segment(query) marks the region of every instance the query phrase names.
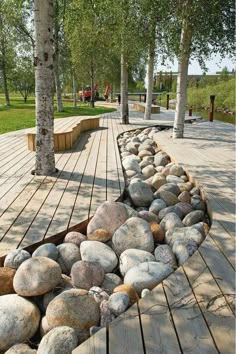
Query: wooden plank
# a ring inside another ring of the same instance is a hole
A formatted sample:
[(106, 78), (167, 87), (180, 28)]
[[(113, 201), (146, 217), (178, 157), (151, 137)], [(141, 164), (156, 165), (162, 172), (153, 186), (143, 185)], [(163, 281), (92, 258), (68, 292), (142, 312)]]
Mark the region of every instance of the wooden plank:
[(182, 268), (180, 268), (170, 275), (163, 283), (169, 306), (180, 343), (183, 353), (193, 354), (197, 354), (201, 353), (208, 354), (218, 353), (211, 335), (197, 302)]
[(199, 252), (195, 252), (195, 253), (186, 264), (182, 265), (187, 276), (199, 305), (216, 344), (218, 351), (221, 353), (235, 354), (235, 318), (226, 301), (215, 280), (206, 265)]
[(162, 284), (160, 284), (150, 293), (140, 300), (138, 304), (140, 312), (143, 334), (144, 341), (145, 345), (146, 353), (151, 354), (165, 354), (174, 353), (176, 354), (181, 353), (181, 349), (179, 346), (178, 338), (172, 323), (168, 305), (166, 298), (164, 293)]
[(109, 329), (109, 354), (132, 354), (136, 353), (140, 354), (144, 353), (143, 346), (142, 337), (137, 304), (134, 304), (131, 308), (120, 316), (110, 324)]
[(106, 328), (102, 328), (102, 329), (83, 343), (78, 347), (72, 351), (72, 354), (105, 354), (107, 353), (106, 340), (107, 342)]

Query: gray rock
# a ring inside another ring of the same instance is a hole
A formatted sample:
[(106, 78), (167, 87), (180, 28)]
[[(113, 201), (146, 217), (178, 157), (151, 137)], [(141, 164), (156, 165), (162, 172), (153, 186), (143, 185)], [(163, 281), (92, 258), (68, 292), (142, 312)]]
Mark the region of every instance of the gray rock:
[(72, 266), (71, 273), (72, 281), (75, 287), (89, 290), (91, 287), (95, 286), (99, 286), (103, 283), (104, 279), (104, 270), (102, 266), (98, 263), (95, 262), (79, 261)]
[(175, 228), (167, 231), (165, 236), (165, 240), (168, 245), (173, 246), (173, 243), (177, 240), (191, 240), (195, 241), (197, 245), (200, 245), (204, 238), (204, 236), (196, 229), (192, 227), (185, 227), (181, 228)]
[(104, 277), (103, 283), (101, 284), (101, 288), (105, 290), (108, 294), (111, 294), (116, 287), (122, 284), (122, 279), (117, 275), (113, 273), (106, 273)]
[(33, 252), (32, 257), (42, 256), (43, 257), (47, 257), (56, 261), (58, 257), (59, 252), (56, 246), (52, 243), (47, 243), (40, 246)]
[(131, 199), (133, 203), (136, 207), (142, 207), (149, 206), (153, 200), (155, 198), (151, 189), (146, 183), (140, 182), (135, 182), (137, 183), (132, 183), (128, 188), (128, 192)]
[(141, 293), (141, 298), (143, 298), (150, 293), (150, 290), (148, 289), (143, 289)]
[(178, 197), (179, 201), (181, 202), (190, 204), (191, 200), (191, 197), (189, 192), (185, 191), (183, 191)]
[(70, 327), (66, 326), (59, 326), (49, 331), (42, 339), (39, 345), (38, 349), (37, 354), (71, 354), (72, 350), (76, 348), (78, 343), (78, 341), (76, 333), (74, 329)]
[(36, 350), (35, 349), (31, 349), (27, 344), (21, 343), (22, 344), (17, 344), (8, 349), (5, 353), (6, 354), (37, 354)]
[(61, 268), (63, 273), (68, 274), (70, 273), (72, 265), (76, 262), (80, 260), (81, 260), (81, 256), (80, 251), (78, 246), (77, 246), (73, 243), (64, 243), (57, 246), (59, 253), (57, 261), (59, 264)]
[(124, 174), (127, 179), (131, 178), (135, 176), (136, 176), (137, 172), (132, 170), (126, 170)]
[(39, 330), (40, 330), (40, 334), (42, 338), (45, 334), (46, 334), (52, 329), (49, 325), (47, 321), (46, 316), (44, 316), (41, 320)]
[(149, 165), (144, 168), (142, 170), (143, 175), (147, 178), (154, 176), (154, 175), (156, 172), (155, 167), (154, 169), (153, 165)]
[(109, 273), (113, 271), (116, 267), (118, 265), (118, 261), (117, 257), (115, 253), (110, 247), (103, 243), (98, 241), (84, 241), (81, 245), (80, 247), (81, 257), (83, 261), (92, 262), (96, 262), (100, 264), (103, 268), (105, 272), (105, 273)]
[(127, 151), (125, 151), (121, 153), (121, 157), (124, 158), (131, 155), (131, 153)]
[(109, 295), (101, 288), (96, 286), (93, 286), (89, 291), (88, 293), (93, 296), (95, 301), (99, 304), (104, 300), (108, 300), (109, 299)]
[(138, 149), (135, 143), (131, 142), (129, 142), (126, 146), (126, 150), (131, 153), (137, 155), (138, 153)]
[(136, 290), (138, 294), (141, 294), (142, 290), (146, 288), (151, 290), (157, 285), (164, 279), (173, 272), (173, 268), (169, 265), (158, 262), (147, 262), (141, 263), (139, 265), (132, 268), (127, 272), (124, 279), (124, 283), (132, 286)]
[(144, 150), (149, 151), (152, 155), (155, 154), (155, 150), (154, 150), (153, 146), (148, 143), (146, 139), (145, 142), (140, 145), (138, 149), (139, 153), (140, 152)]
[(86, 290), (78, 289), (73, 289), (71, 290), (65, 291), (59, 295), (53, 300), (49, 304), (46, 311), (46, 316), (49, 326), (53, 327), (64, 326), (68, 326), (80, 331), (87, 330), (91, 326), (99, 324), (100, 314), (99, 307), (92, 295), (88, 295)]
[(33, 257), (23, 262), (17, 270), (13, 281), (13, 285), (16, 293), (22, 296), (36, 296), (44, 294), (55, 288), (59, 283), (61, 279), (61, 268), (56, 262), (49, 258), (45, 257)]
[(116, 292), (118, 293), (113, 293), (109, 298), (108, 302), (108, 306), (112, 314), (113, 314), (116, 316), (118, 316), (124, 312), (125, 312), (128, 307), (129, 303), (129, 297), (126, 293), (122, 292)]
[(139, 217), (139, 213), (134, 209), (128, 205), (120, 202), (117, 202), (117, 204), (121, 204), (124, 208), (125, 207), (126, 210), (128, 215), (128, 218), (133, 217)]
[(144, 219), (134, 217), (127, 220), (114, 234), (112, 238), (113, 247), (116, 253), (120, 254), (127, 249), (132, 248), (144, 250), (148, 252), (153, 252), (154, 248), (154, 242), (151, 230), (149, 225)]
[(186, 182), (182, 183), (179, 183), (177, 184), (181, 192), (185, 191), (189, 191), (188, 192), (192, 189), (193, 185), (191, 182)]
[(122, 164), (125, 170), (132, 170), (138, 173), (142, 172), (137, 159), (132, 155), (130, 156), (128, 156), (123, 159)]
[(63, 242), (67, 243), (70, 242), (68, 243), (73, 243), (79, 247), (81, 243), (82, 242), (86, 240), (87, 240), (87, 236), (86, 236), (83, 234), (79, 232), (73, 231), (68, 233), (67, 233), (65, 237)]
[(156, 173), (153, 178), (152, 181), (152, 186), (157, 190), (163, 185), (167, 183), (166, 178), (163, 174), (159, 173)]
[(138, 154), (138, 156), (142, 159), (147, 156), (152, 156), (152, 152), (151, 152), (147, 150), (141, 150)]
[(17, 343), (22, 343), (29, 340), (36, 332), (39, 325), (40, 319), (40, 313), (38, 308), (33, 303), (26, 299), (15, 294), (6, 295), (0, 296), (0, 351), (4, 351), (13, 345)]
[(177, 214), (172, 212), (167, 214), (166, 214), (164, 218), (162, 220), (160, 224), (163, 230), (167, 231), (176, 227), (184, 227), (184, 226), (181, 220)]
[(155, 155), (154, 160), (155, 166), (165, 166), (169, 161), (169, 156), (164, 152), (159, 152)]
[(175, 256), (170, 246), (166, 244), (162, 245), (160, 245), (156, 248), (154, 253), (156, 261), (159, 262), (166, 264), (169, 264), (173, 269), (176, 268), (177, 264)]
[(105, 229), (111, 233), (112, 235), (115, 231), (115, 230), (127, 220), (128, 216), (125, 206), (118, 203), (107, 201), (103, 203), (100, 206), (97, 210), (94, 216), (90, 222), (89, 223), (87, 229), (87, 234), (89, 234), (96, 230), (101, 228)]
[(202, 235), (204, 237), (208, 234), (209, 230), (209, 226), (205, 223), (201, 222), (194, 224), (190, 227), (193, 228), (194, 228), (198, 230)]
[(178, 203), (174, 206), (175, 208), (175, 213), (182, 219), (188, 214), (193, 211), (193, 209), (191, 205), (187, 203), (184, 203), (180, 202)]
[(172, 175), (169, 174), (166, 178), (166, 181), (169, 183), (174, 183), (176, 184), (184, 182), (182, 178)]
[(158, 215), (161, 210), (165, 208), (166, 208), (166, 204), (164, 200), (160, 199), (155, 199), (151, 204), (149, 208), (149, 211), (157, 215)]
[(147, 161), (151, 164), (154, 164), (154, 156), (145, 156), (144, 158), (143, 156), (143, 161)]
[(201, 210), (195, 210), (186, 215), (186, 216), (183, 220), (183, 224), (186, 226), (190, 226), (199, 222), (203, 221), (203, 220), (205, 216), (204, 212)]
[(142, 160), (139, 164), (140, 168), (143, 169), (148, 166), (150, 166), (150, 162), (146, 160)]
[(202, 200), (200, 196), (196, 195), (193, 195), (191, 199), (191, 203), (192, 207), (196, 210), (202, 210), (204, 213), (206, 210), (206, 203)]
[(195, 187), (191, 189), (190, 192), (191, 196), (198, 195), (200, 195), (200, 189), (197, 187)]
[(163, 185), (162, 185), (158, 190), (156, 193), (157, 195), (161, 195), (159, 194), (164, 191), (170, 192), (176, 195), (177, 197), (180, 193), (180, 190), (178, 186), (176, 184), (172, 183), (167, 183)]
[[(160, 211), (158, 214), (159, 219), (162, 220), (167, 214), (171, 213), (175, 213), (175, 205), (171, 206), (165, 208), (161, 210)], [(177, 212), (176, 214), (178, 215)]]
[(155, 214), (149, 211), (144, 210), (139, 212), (139, 217), (140, 217), (145, 220), (149, 223), (150, 222), (154, 222), (159, 223), (159, 217)]
[(180, 166), (175, 164), (171, 166), (170, 169), (170, 175), (174, 175), (180, 177), (182, 175), (184, 175), (184, 171), (182, 167), (183, 166)]
[(111, 311), (109, 307), (108, 301), (107, 300), (103, 300), (100, 306), (101, 319), (100, 322), (101, 327), (104, 327), (108, 325), (115, 319), (115, 316)]
[(188, 259), (188, 258), (192, 256), (195, 251), (197, 250), (198, 246), (193, 240), (176, 240), (173, 244), (173, 251), (178, 261), (179, 266), (180, 265), (183, 265)]
[(125, 276), (125, 275), (130, 268), (144, 262), (155, 261), (155, 257), (150, 253), (149, 252), (137, 249), (126, 249), (120, 256), (120, 271), (123, 276)]
[(170, 192), (166, 191), (161, 191), (159, 194), (161, 199), (166, 203), (166, 206), (169, 206), (174, 205), (179, 202), (179, 201), (176, 195)]
[(21, 264), (28, 259), (32, 257), (31, 256), (30, 253), (24, 250), (20, 249), (16, 249), (9, 252), (4, 261), (4, 267), (12, 268), (14, 269), (18, 269)]

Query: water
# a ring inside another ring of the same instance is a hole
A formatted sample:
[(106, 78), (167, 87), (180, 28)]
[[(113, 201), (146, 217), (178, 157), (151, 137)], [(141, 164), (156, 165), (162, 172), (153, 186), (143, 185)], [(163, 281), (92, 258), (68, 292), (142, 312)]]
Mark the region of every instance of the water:
[[(217, 120), (228, 123), (236, 125), (235, 119), (235, 115), (226, 114), (221, 112), (214, 112), (214, 120)], [(202, 117), (205, 119), (209, 120), (209, 112), (205, 110), (199, 110), (196, 112), (193, 111), (193, 113)]]

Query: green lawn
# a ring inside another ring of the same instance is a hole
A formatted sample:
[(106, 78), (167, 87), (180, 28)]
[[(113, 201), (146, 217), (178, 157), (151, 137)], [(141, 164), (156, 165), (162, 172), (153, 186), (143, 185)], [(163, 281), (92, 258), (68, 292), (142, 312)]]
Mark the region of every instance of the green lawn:
[[(24, 103), (22, 98), (16, 97), (11, 98), (11, 106), (9, 107), (5, 106), (4, 96), (0, 95), (0, 134), (27, 128), (34, 127), (35, 125), (35, 103), (34, 99), (29, 99), (27, 103)], [(87, 104), (79, 103), (78, 108), (74, 110), (72, 102), (65, 101), (64, 104), (64, 111), (60, 113), (56, 112), (56, 105), (54, 108), (54, 112), (55, 119), (60, 118), (65, 118), (71, 116), (84, 116), (97, 115), (101, 114), (115, 111), (115, 109), (101, 106), (99, 107), (92, 108)]]

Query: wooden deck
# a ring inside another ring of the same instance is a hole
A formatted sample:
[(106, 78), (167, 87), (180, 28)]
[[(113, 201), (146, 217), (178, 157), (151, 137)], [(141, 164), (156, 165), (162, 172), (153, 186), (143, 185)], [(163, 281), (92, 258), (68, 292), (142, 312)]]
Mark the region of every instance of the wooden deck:
[[(185, 265), (181, 267), (148, 295), (130, 308), (125, 314), (114, 321), (109, 327), (102, 330), (78, 347), (73, 353), (100, 354), (144, 353), (148, 354), (171, 353), (221, 353), (230, 354), (235, 352), (234, 281), (235, 270), (234, 255), (235, 210), (234, 197), (234, 126), (215, 122), (211, 123), (186, 124), (185, 139), (170, 140), (171, 130), (158, 133), (157, 143), (176, 161), (183, 164), (190, 174), (205, 190), (213, 220), (209, 235), (198, 250)], [(83, 134), (74, 149), (56, 155), (56, 162), (59, 173), (54, 177), (34, 177), (29, 173), (34, 167), (34, 153), (28, 151), (23, 131), (5, 134), (0, 137), (0, 255), (6, 254), (9, 250), (18, 247), (24, 247), (59, 232), (88, 218), (104, 200), (116, 200), (122, 193), (124, 186), (123, 175), (116, 140), (117, 135), (126, 130), (157, 124), (169, 124), (173, 118), (169, 112), (162, 113), (148, 122), (143, 121), (140, 114), (131, 110), (130, 125), (120, 125), (116, 112), (105, 116), (100, 120), (100, 128)]]

